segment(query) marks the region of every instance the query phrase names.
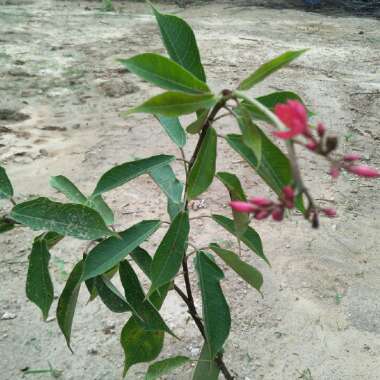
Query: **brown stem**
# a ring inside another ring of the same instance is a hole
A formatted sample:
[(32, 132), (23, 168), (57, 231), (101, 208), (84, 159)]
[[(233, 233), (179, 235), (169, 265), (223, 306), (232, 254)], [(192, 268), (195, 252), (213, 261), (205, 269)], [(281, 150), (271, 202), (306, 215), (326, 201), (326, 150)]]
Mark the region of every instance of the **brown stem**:
[[(186, 295), (181, 289), (174, 285), (176, 291), (186, 304), (190, 315), (194, 321), (204, 340), (206, 339), (205, 329), (201, 318), (200, 318), (196, 308), (192, 291), (188, 268), (187, 257), (185, 254), (182, 261), (183, 274), (186, 290)], [(187, 174), (190, 173), (193, 166), (198, 155), (206, 134), (207, 130), (211, 125), (220, 109), (223, 108), (230, 95), (230, 92), (224, 92), (223, 97), (214, 107), (210, 113), (210, 114), (204, 123), (197, 143), (192, 156), (188, 164), (187, 170)], [(223, 355), (219, 352), (214, 360), (214, 361), (227, 380), (233, 380), (234, 378), (228, 370), (223, 360)], [(186, 175), (185, 194), (185, 209), (188, 210), (188, 200), (187, 195), (189, 175)]]

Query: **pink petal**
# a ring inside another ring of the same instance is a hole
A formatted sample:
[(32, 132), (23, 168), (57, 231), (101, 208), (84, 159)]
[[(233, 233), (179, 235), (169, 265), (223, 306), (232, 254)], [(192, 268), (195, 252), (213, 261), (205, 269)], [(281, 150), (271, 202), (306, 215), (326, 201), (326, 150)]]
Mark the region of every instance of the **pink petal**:
[(361, 155), (354, 153), (351, 153), (347, 154), (343, 156), (343, 160), (346, 161), (350, 162), (359, 160), (361, 159)]
[(340, 168), (336, 167), (337, 166), (332, 166), (330, 169), (329, 175), (330, 173), (331, 177), (335, 179), (339, 177), (340, 173)]
[(257, 211), (254, 215), (254, 218), (258, 220), (262, 220), (266, 218), (270, 215), (270, 212), (267, 210), (259, 210), (261, 211)]
[(272, 219), (276, 221), (282, 221), (284, 216), (284, 209), (282, 208), (276, 208), (272, 213)]
[(377, 169), (366, 166), (362, 165), (364, 166), (359, 165), (361, 166), (351, 166), (347, 168), (347, 170), (359, 176), (369, 178), (375, 178), (380, 177), (380, 173)]
[(317, 126), (317, 132), (320, 137), (323, 137), (326, 131), (326, 127), (321, 123), (320, 122)]
[(295, 193), (294, 189), (290, 186), (285, 186), (282, 190), (284, 197), (289, 200), (294, 200)]
[(326, 216), (331, 217), (331, 218), (336, 216), (336, 214), (337, 214), (335, 209), (331, 208), (326, 208), (321, 210)]
[(251, 203), (240, 201), (232, 201), (229, 203), (232, 209), (237, 212), (248, 213), (255, 211), (256, 209)]
[(299, 133), (299, 132), (292, 130), (288, 130), (290, 131), (277, 131), (273, 132), (273, 135), (279, 138), (284, 139), (290, 139), (298, 135)]
[(267, 207), (273, 204), (274, 203), (270, 200), (266, 198), (262, 197), (252, 197), (250, 200), (251, 203), (260, 207)]

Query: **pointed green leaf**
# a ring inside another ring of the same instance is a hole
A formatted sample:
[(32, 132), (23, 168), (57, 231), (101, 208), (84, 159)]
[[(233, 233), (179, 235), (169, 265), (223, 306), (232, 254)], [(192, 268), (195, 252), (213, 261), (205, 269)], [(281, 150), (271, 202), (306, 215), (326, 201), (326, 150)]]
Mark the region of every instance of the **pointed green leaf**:
[(197, 111), (200, 109), (211, 108), (221, 99), (212, 94), (194, 95), (178, 92), (165, 92), (149, 99), (140, 105), (129, 110), (122, 115), (127, 116), (133, 113), (139, 113), (158, 114), (171, 117), (174, 117), (192, 113)]
[[(146, 331), (143, 324), (140, 320), (133, 316), (128, 321), (123, 328), (120, 339), (125, 355), (124, 376), (132, 365), (139, 363), (152, 361), (157, 358), (162, 349), (164, 340), (164, 331)], [(152, 259), (146, 251), (138, 247), (129, 254), (147, 276), (150, 277), (150, 270)], [(170, 284), (166, 284), (148, 298), (159, 311), (167, 294)]]
[(206, 80), (204, 69), (201, 62), (198, 48), (194, 34), (190, 26), (185, 21), (178, 17), (173, 15), (163, 14), (152, 6), (161, 34), (165, 46), (168, 53), (171, 58), (202, 81), (205, 82)]
[(160, 221), (156, 220), (146, 220), (136, 224), (122, 232), (119, 233), (121, 238), (111, 237), (103, 241), (90, 251), (85, 261), (83, 275), (83, 281), (102, 274), (110, 269), (122, 260), (133, 250), (152, 235), (160, 226)]
[(29, 227), (34, 230), (43, 230), (52, 231), (64, 235), (72, 236), (84, 240), (95, 240), (102, 237), (115, 234), (107, 228), (102, 218), (97, 212), (90, 208), (79, 204), (65, 204), (51, 201), (47, 198), (42, 197), (33, 200), (18, 204), (12, 210), (10, 217), (16, 221)]
[(81, 204), (85, 204), (86, 200), (87, 200), (86, 196), (82, 194), (80, 190), (66, 177), (61, 175), (57, 176), (54, 176), (50, 178), (50, 185), (58, 191), (64, 194), (71, 202)]
[(72, 351), (70, 344), (71, 333), (73, 320), (74, 315), (78, 297), (81, 283), (81, 279), (83, 267), (83, 261), (81, 261), (76, 264), (69, 277), (58, 301), (57, 312), (57, 318), (58, 324), (61, 330), (65, 337), (68, 347)]
[(11, 230), (15, 227), (15, 223), (13, 221), (5, 219), (6, 218), (2, 217), (0, 219), (0, 234), (3, 233), (7, 232)]
[(290, 184), (292, 181), (292, 172), (289, 160), (275, 144), (273, 144), (262, 132), (262, 156), (260, 166), (257, 159), (257, 158), (251, 149), (248, 148), (243, 142), (241, 135), (227, 135), (227, 141), (232, 148), (245, 159), (250, 166), (254, 168), (259, 175), (278, 195), (281, 195), (283, 187)]
[(262, 65), (246, 79), (242, 81), (238, 88), (240, 90), (248, 90), (256, 84), (260, 82), (273, 73), (278, 70), (287, 65), (304, 53), (308, 50), (306, 49), (302, 50), (294, 51), (288, 51), (277, 57), (267, 62)]
[(36, 238), (33, 243), (32, 251), (29, 257), (29, 262), (26, 285), (26, 294), (29, 300), (38, 306), (42, 312), (44, 320), (46, 320), (52, 303), (54, 298), (54, 290), (49, 271), (49, 266), (50, 254), (45, 240), (41, 238)]
[(161, 286), (173, 280), (180, 268), (183, 257), (187, 248), (187, 241), (190, 228), (189, 221), (189, 217), (187, 212), (180, 212), (174, 219), (159, 246), (153, 258), (151, 269), (151, 279), (152, 283), (150, 293), (156, 290)]
[(148, 252), (142, 248), (138, 247), (132, 251), (129, 255), (149, 279), (151, 278), (151, 267), (152, 259)]
[(154, 380), (158, 379), (162, 376), (167, 374), (189, 362), (191, 360), (187, 357), (183, 356), (174, 356), (176, 357), (171, 357), (154, 363), (150, 365), (147, 372), (145, 376), (145, 380)]
[(253, 287), (260, 292), (261, 287), (263, 282), (263, 277), (261, 273), (255, 268), (241, 260), (238, 255), (231, 251), (221, 248), (217, 243), (213, 243), (208, 246), (220, 257), (220, 258), (244, 280)]
[(154, 169), (168, 164), (176, 158), (174, 156), (164, 155), (157, 155), (144, 159), (128, 162), (114, 167), (102, 175), (93, 193), (92, 198), (105, 192), (116, 188), (123, 185), (133, 179), (141, 175), (145, 174)]
[(209, 110), (207, 109), (203, 110), (202, 110), (195, 121), (190, 124), (186, 129), (187, 132), (191, 134), (195, 134), (201, 131), (201, 130), (204, 125), (209, 113)]
[(156, 115), (156, 117), (165, 130), (167, 134), (170, 138), (178, 147), (182, 148), (186, 143), (186, 134), (178, 118), (176, 117), (168, 117), (160, 115)]
[(166, 165), (152, 170), (149, 173), (152, 178), (170, 200), (171, 200), (175, 203), (181, 203), (183, 185), (176, 177), (170, 165)]
[[(229, 192), (231, 200), (246, 201), (246, 196), (243, 190), (240, 182), (237, 176), (233, 174), (226, 172), (220, 172), (215, 176), (225, 185)], [(247, 230), (249, 223), (249, 215), (245, 213), (237, 212), (232, 210), (236, 233), (239, 240), (242, 235)]]
[(14, 194), (13, 188), (8, 176), (5, 170), (1, 165), (0, 167), (0, 199), (10, 199)]
[[(273, 112), (276, 105), (285, 103), (289, 100), (296, 100), (300, 102), (305, 105), (301, 98), (296, 94), (292, 92), (286, 91), (277, 91), (279, 92), (274, 92), (267, 95), (256, 98), (260, 103), (268, 108)], [(254, 120), (259, 120), (267, 122), (272, 124), (272, 122), (265, 113), (264, 113), (253, 104), (246, 101), (241, 102), (247, 110), (250, 112), (251, 116)], [(308, 110), (309, 116), (311, 116), (314, 114)]]
[(109, 309), (113, 312), (118, 313), (123, 313), (131, 310), (130, 306), (125, 299), (125, 298), (112, 283), (105, 275), (100, 275), (102, 276), (98, 276), (94, 279), (96, 291), (103, 302), (107, 307)]
[(235, 109), (235, 112), (240, 129), (242, 133), (242, 137), (243, 143), (249, 147), (253, 152), (256, 158), (258, 163), (257, 165), (260, 166), (262, 154), (262, 134), (260, 128), (252, 122), (251, 116), (249, 111), (242, 104), (239, 107)]
[(205, 331), (208, 347), (211, 358), (215, 358), (217, 354), (222, 348), (229, 334), (231, 324), (231, 320), (229, 308), (220, 286), (220, 282), (224, 277), (223, 271), (208, 257), (206, 253), (201, 251), (196, 253), (196, 268), (198, 275), (202, 299), (202, 306)]
[(152, 53), (144, 53), (128, 59), (119, 60), (129, 71), (139, 76), (147, 81), (164, 89), (178, 91), (195, 94), (210, 92), (210, 90), (205, 82), (200, 80), (190, 72), (174, 61), (166, 57)]
[(198, 362), (192, 377), (192, 380), (218, 380), (219, 378), (220, 369), (216, 364), (214, 360), (211, 356), (207, 342), (205, 342), (201, 351), (200, 356)]
[(215, 174), (217, 147), (217, 136), (214, 128), (210, 127), (207, 130), (196, 159), (189, 173), (187, 194), (189, 199), (194, 199), (208, 189), (212, 182)]
[[(248, 226), (247, 230), (239, 237), (241, 241), (260, 257), (266, 261), (269, 264), (268, 260), (264, 254), (261, 239), (257, 232), (255, 230)], [(222, 215), (213, 214), (212, 217), (215, 221), (233, 235), (237, 236), (235, 228), (234, 221)]]
[(157, 358), (163, 348), (164, 340), (164, 331), (147, 331), (142, 328), (136, 317), (131, 317), (123, 328), (120, 337), (120, 341), (124, 351), (125, 358), (123, 376), (125, 376), (132, 365), (151, 361)]
[(101, 195), (97, 195), (99, 196), (92, 197), (88, 199), (85, 203), (85, 205), (95, 210), (100, 214), (107, 225), (110, 225), (114, 223), (114, 216), (113, 212)]
[(132, 267), (127, 260), (123, 260), (120, 264), (119, 271), (121, 282), (123, 286), (126, 300), (133, 308), (137, 314), (133, 314), (139, 318), (143, 328), (148, 331), (164, 331), (174, 336), (174, 335), (166, 324), (157, 310), (150, 301), (149, 299), (146, 299), (144, 291), (139, 281), (137, 276)]

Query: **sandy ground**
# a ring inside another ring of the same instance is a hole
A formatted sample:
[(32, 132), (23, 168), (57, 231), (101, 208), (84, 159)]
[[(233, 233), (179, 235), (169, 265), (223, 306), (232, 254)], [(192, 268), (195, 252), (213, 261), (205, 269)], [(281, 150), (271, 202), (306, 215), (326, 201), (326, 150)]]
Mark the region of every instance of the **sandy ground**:
[[(179, 154), (153, 118), (144, 115), (124, 120), (118, 116), (120, 111), (138, 103), (157, 91), (134, 76), (123, 72), (115, 59), (146, 51), (163, 52), (156, 25), (147, 6), (136, 3), (115, 4), (119, 12), (103, 13), (97, 3), (38, 0), (32, 1), (6, 1), (0, 8), (0, 157), (15, 185), (18, 201), (32, 193), (63, 199), (48, 186), (49, 175), (65, 174), (85, 192), (90, 192), (100, 175), (114, 164), (163, 152)], [(281, 224), (269, 222), (256, 223), (255, 227), (261, 234), (272, 268), (268, 268), (248, 251), (243, 251), (244, 259), (261, 269), (265, 279), (263, 299), (228, 270), (223, 286), (233, 311), (233, 326), (224, 357), (238, 380), (260, 379), (377, 380), (380, 375), (380, 235), (380, 181), (369, 182), (345, 175), (335, 185), (326, 173), (327, 167), (307, 154), (302, 161), (308, 183), (321, 203), (337, 207), (340, 216), (334, 220), (323, 219), (322, 228), (316, 233), (298, 216)], [(231, 3), (191, 6), (183, 10), (170, 5), (161, 7), (185, 17), (195, 29), (211, 86), (217, 90), (237, 85), (239, 79), (267, 59), (289, 49), (312, 48), (304, 57), (257, 88), (255, 95), (280, 89), (295, 90), (341, 140), (341, 150), (359, 152), (374, 165), (380, 168), (380, 124), (380, 26), (376, 19), (319, 15), (302, 11), (237, 6)], [(123, 357), (118, 337), (127, 315), (113, 315), (97, 301), (86, 306), (87, 292), (82, 289), (73, 328), (74, 357), (67, 349), (55, 321), (44, 324), (37, 309), (26, 300), (24, 286), (32, 233), (19, 230), (0, 236), (0, 315), (14, 318), (0, 320), (0, 379), (5, 380), (21, 379), (21, 368), (48, 368), (48, 360), (55, 368), (63, 370), (62, 380), (120, 380)], [(106, 198), (115, 210), (119, 229), (145, 218), (160, 217), (166, 219), (164, 198), (148, 177), (142, 177), (122, 189), (109, 193)], [(162, 313), (181, 340), (167, 339), (164, 354), (179, 353), (196, 358), (200, 349), (199, 335), (175, 295), (171, 293)], [(86, 244), (72, 239), (66, 239), (52, 251), (51, 268), (58, 296), (70, 271)], [(257, 177), (222, 140), (218, 168), (243, 175), (245, 188), (250, 195), (267, 192)], [(208, 242), (207, 230), (215, 240), (233, 244), (233, 240), (211, 222), (202, 219), (193, 222), (193, 240), (200, 247)], [(204, 199), (206, 208), (195, 211), (193, 216), (226, 211), (227, 193), (216, 179)], [(230, 120), (217, 124), (221, 134), (237, 130)], [(143, 379), (144, 366), (135, 366), (127, 379)], [(192, 368), (188, 367), (167, 379), (189, 379)], [(165, 230), (161, 230), (145, 245), (151, 253)], [(190, 140), (185, 150), (189, 155), (195, 140)], [(29, 376), (34, 379), (48, 379), (48, 374)], [(182, 179), (181, 165), (174, 167)], [(3, 201), (3, 213), (10, 209)]]

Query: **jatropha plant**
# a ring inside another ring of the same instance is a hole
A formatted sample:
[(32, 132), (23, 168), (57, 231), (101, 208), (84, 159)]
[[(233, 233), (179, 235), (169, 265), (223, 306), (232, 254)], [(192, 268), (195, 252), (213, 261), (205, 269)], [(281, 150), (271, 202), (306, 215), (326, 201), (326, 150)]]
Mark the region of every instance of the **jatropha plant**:
[[(129, 110), (125, 114), (148, 113), (155, 117), (179, 150), (185, 173), (185, 182), (178, 181), (171, 166), (176, 157), (164, 154), (121, 164), (112, 168), (102, 175), (90, 196), (86, 196), (65, 176), (51, 178), (51, 185), (66, 196), (70, 203), (61, 203), (42, 197), (15, 204), (11, 183), (4, 169), (0, 169), (0, 197), (13, 203), (12, 211), (0, 219), (0, 232), (6, 232), (18, 226), (45, 231), (34, 239), (29, 261), (26, 285), (26, 296), (41, 309), (43, 317), (47, 318), (54, 296), (53, 285), (49, 272), (49, 251), (66, 236), (91, 241), (93, 246), (75, 265), (59, 298), (56, 313), (58, 324), (69, 346), (73, 320), (80, 288), (85, 284), (92, 299), (99, 299), (114, 313), (127, 313), (128, 318), (119, 338), (125, 354), (124, 377), (133, 364), (151, 362), (157, 359), (163, 347), (165, 334), (175, 335), (159, 313), (169, 291), (175, 291), (185, 304), (204, 341), (203, 347), (192, 376), (192, 380), (217, 379), (221, 373), (228, 380), (234, 378), (223, 359), (223, 348), (230, 332), (230, 310), (220, 284), (225, 274), (217, 263), (222, 262), (259, 292), (263, 282), (262, 274), (240, 258), (239, 254), (210, 241), (207, 249), (200, 249), (189, 243), (191, 213), (189, 202), (201, 196), (209, 187), (215, 177), (223, 183), (229, 192), (232, 218), (214, 214), (209, 216), (238, 240), (237, 248), (242, 243), (261, 259), (268, 263), (259, 234), (250, 226), (251, 222), (270, 218), (279, 222), (294, 209), (302, 213), (314, 229), (318, 227), (320, 214), (335, 217), (335, 210), (318, 206), (303, 182), (297, 158), (296, 148), (306, 149), (330, 162), (330, 174), (335, 180), (343, 170), (364, 177), (379, 177), (380, 173), (375, 169), (359, 164), (360, 157), (355, 154), (336, 154), (337, 138), (328, 134), (324, 125), (310, 126), (309, 117), (313, 115), (294, 92), (276, 92), (256, 98), (249, 98), (245, 92), (301, 55), (305, 50), (287, 52), (264, 64), (240, 83), (237, 89), (225, 89), (215, 95), (208, 86), (193, 31), (188, 24), (176, 16), (163, 14), (153, 9), (169, 58), (150, 52), (119, 61), (131, 72), (166, 91)], [(143, 220), (122, 231), (115, 231), (113, 213), (102, 197), (104, 193), (122, 186), (142, 174), (148, 174), (168, 198), (168, 221)], [(217, 143), (219, 137), (224, 138), (232, 149), (246, 161), (274, 193), (274, 200), (258, 196), (247, 198), (238, 177), (229, 171), (216, 173)], [(174, 356), (151, 363), (144, 378), (153, 380), (190, 361), (186, 356)], [(195, 114), (195, 121), (186, 127), (186, 132), (197, 136), (198, 140), (191, 156), (186, 158), (183, 150), (187, 136), (178, 118), (186, 114)], [(234, 117), (239, 133), (220, 137), (213, 122), (226, 116)], [(140, 246), (161, 227), (168, 228), (156, 251), (150, 254)], [(150, 288), (145, 292), (135, 271), (138, 266), (150, 281)], [(196, 307), (193, 294), (195, 285), (199, 286), (202, 303), (202, 313)], [(196, 285), (189, 278), (189, 266), (194, 266), (199, 280)], [(118, 274), (123, 291), (114, 286), (114, 277)], [(281, 140), (285, 142), (286, 154), (274, 143)], [(178, 285), (178, 276), (183, 276), (183, 285)]]

